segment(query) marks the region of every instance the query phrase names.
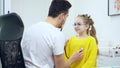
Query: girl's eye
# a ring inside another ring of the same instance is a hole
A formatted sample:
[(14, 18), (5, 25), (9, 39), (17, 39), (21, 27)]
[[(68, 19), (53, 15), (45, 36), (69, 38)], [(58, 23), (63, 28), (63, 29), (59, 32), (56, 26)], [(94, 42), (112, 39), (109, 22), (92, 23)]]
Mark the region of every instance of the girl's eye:
[(74, 23), (74, 26), (79, 26), (84, 25), (86, 24)]

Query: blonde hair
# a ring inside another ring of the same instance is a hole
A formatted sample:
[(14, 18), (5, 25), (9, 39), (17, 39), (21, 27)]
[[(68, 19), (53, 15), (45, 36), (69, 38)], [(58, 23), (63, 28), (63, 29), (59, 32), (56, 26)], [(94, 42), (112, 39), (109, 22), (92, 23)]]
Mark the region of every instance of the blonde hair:
[(91, 17), (87, 14), (84, 14), (76, 16), (79, 17), (83, 19), (85, 24), (88, 24), (89, 26), (89, 28), (87, 30), (87, 34), (93, 36), (96, 40), (97, 45), (98, 44), (98, 40), (97, 40), (95, 26), (94, 28), (94, 23)]

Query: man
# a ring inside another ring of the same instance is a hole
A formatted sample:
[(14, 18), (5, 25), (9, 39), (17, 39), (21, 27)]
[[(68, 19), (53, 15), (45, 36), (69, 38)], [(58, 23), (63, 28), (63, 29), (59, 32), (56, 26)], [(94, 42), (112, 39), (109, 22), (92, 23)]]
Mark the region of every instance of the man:
[(64, 61), (64, 57), (63, 56), (64, 50), (65, 40), (61, 31), (60, 30), (64, 24), (66, 19), (68, 15), (69, 9), (71, 6), (71, 5), (68, 1), (64, 0), (53, 0), (50, 6), (48, 16), (45, 21), (41, 22), (30, 27), (29, 29), (24, 32), (23, 38), (21, 42), (22, 49), (26, 67), (29, 68), (54, 68), (55, 65), (55, 68), (69, 68), (70, 64), (78, 60), (82, 57), (82, 55), (79, 51), (74, 54), (73, 55), (71, 58), (66, 61)]

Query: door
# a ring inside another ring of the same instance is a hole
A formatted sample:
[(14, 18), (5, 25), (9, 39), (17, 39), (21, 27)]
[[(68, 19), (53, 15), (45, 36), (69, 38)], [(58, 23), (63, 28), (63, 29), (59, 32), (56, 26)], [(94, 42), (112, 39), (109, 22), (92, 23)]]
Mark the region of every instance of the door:
[(3, 9), (4, 6), (2, 5), (4, 4), (3, 1), (4, 0), (0, 0), (0, 15), (2, 15), (4, 10)]
[(0, 0), (0, 15), (1, 15), (5, 14), (10, 13), (11, 9), (11, 0)]

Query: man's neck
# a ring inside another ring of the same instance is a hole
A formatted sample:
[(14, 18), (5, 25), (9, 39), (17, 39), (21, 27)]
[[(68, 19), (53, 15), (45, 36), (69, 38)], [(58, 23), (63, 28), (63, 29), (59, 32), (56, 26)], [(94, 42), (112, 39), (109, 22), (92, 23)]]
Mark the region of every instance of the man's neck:
[(57, 18), (47, 17), (45, 21), (48, 23), (49, 23), (58, 28), (57, 26), (58, 24), (56, 23), (58, 23), (56, 19)]

